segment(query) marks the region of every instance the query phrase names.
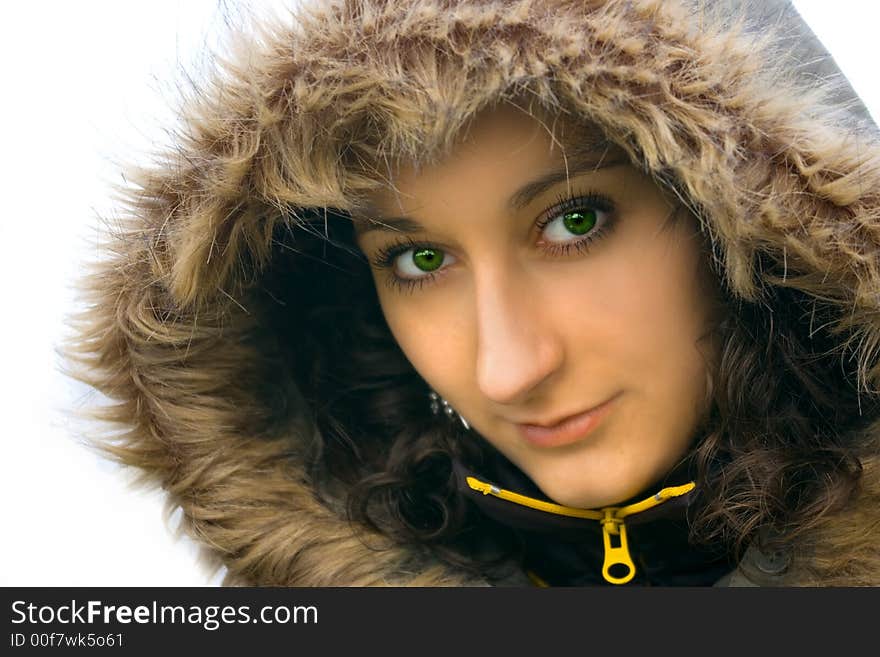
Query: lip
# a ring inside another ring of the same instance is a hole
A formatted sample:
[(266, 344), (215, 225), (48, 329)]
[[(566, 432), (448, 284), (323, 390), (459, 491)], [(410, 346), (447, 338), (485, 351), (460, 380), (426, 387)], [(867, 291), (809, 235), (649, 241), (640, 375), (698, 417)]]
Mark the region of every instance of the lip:
[(536, 424), (520, 423), (516, 425), (523, 439), (530, 444), (539, 447), (558, 447), (572, 444), (580, 441), (593, 431), (610, 412), (618, 395), (615, 395), (599, 405), (585, 411), (566, 417), (551, 424)]

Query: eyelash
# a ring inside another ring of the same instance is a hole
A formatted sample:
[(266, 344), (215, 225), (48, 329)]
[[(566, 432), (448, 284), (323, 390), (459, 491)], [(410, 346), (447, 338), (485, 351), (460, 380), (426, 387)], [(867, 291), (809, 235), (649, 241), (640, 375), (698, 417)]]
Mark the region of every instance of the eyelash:
[[(565, 212), (576, 209), (591, 208), (605, 212), (605, 219), (585, 236), (579, 239), (558, 243), (548, 243), (543, 248), (554, 257), (562, 257), (571, 254), (573, 249), (580, 253), (587, 253), (596, 241), (608, 235), (615, 222), (615, 206), (609, 198), (594, 192), (571, 195), (562, 193), (546, 208), (540, 213), (535, 225), (538, 233), (542, 233), (547, 226)], [(404, 236), (397, 241), (380, 248), (372, 258), (371, 263), (375, 268), (390, 271), (391, 275), (386, 278), (387, 282), (401, 291), (410, 292), (420, 289), (434, 280), (439, 272), (426, 272), (424, 276), (413, 278), (404, 278), (394, 273), (394, 263), (399, 256), (409, 250), (426, 248), (435, 249), (436, 245), (426, 242), (420, 242)]]
[(542, 233), (547, 226), (565, 212), (576, 209), (590, 208), (599, 210), (606, 214), (604, 221), (598, 223), (594, 229), (580, 239), (568, 241), (556, 244), (550, 243), (546, 249), (551, 255), (562, 256), (570, 254), (574, 248), (579, 253), (587, 253), (595, 242), (608, 234), (614, 223), (615, 215), (615, 207), (611, 200), (605, 196), (594, 192), (588, 192), (580, 195), (561, 194), (546, 208), (540, 213), (536, 225), (537, 232)]
[(389, 284), (399, 290), (408, 292), (420, 289), (436, 277), (436, 273), (427, 273), (423, 276), (416, 278), (405, 278), (396, 274), (394, 264), (397, 258), (406, 251), (425, 248), (436, 248), (432, 244), (425, 242), (420, 242), (404, 237), (392, 243), (379, 249), (371, 260), (372, 266), (378, 269), (390, 271), (390, 275), (386, 279)]

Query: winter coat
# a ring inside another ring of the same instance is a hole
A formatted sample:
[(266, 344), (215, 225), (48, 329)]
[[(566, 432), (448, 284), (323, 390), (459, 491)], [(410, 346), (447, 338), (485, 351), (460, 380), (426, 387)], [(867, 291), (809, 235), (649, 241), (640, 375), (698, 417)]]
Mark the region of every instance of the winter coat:
[[(320, 586), (483, 585), (488, 580), (444, 561), (430, 550), (389, 539), (345, 519), (345, 488), (318, 493), (312, 479), (318, 401), (302, 390), (297, 349), (283, 350), (271, 310), (288, 303), (264, 282), (272, 275), (303, 296), (321, 285), (298, 269), (297, 239), (279, 246), (279, 231), (314, 235), (324, 229), (313, 217), (349, 212), (372, 183), (355, 166), (359, 158), (440, 152), (473, 112), (515, 90), (588, 117), (640, 167), (676, 192), (701, 218), (729, 293), (759, 313), (768, 290), (794, 289), (820, 305), (815, 327), (851, 365), (865, 400), (880, 392), (880, 146), (874, 124), (837, 67), (787, 2), (746, 3), (675, 0), (485, 0), (313, 0), (286, 17), (242, 31), (184, 101), (174, 145), (147, 165), (127, 170), (126, 202), (103, 255), (82, 283), (88, 305), (68, 351), (77, 374), (109, 399), (96, 413), (107, 423), (108, 435), (95, 437), (118, 459), (162, 487), (210, 563), (225, 568), (227, 584)], [(749, 549), (740, 566), (719, 584), (880, 585), (880, 425), (859, 429), (860, 483), (843, 508), (828, 510), (809, 534), (799, 537), (792, 558)], [(292, 313), (306, 326), (318, 316), (315, 307)]]

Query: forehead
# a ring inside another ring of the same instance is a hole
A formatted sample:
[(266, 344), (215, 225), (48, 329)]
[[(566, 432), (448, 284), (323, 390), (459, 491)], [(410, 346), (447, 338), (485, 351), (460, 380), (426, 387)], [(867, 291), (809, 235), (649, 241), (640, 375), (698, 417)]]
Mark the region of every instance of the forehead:
[(353, 215), (356, 225), (370, 224), (376, 216), (396, 211), (406, 197), (412, 196), (450, 179), (456, 184), (478, 186), (492, 177), (509, 175), (524, 181), (532, 176), (554, 172), (563, 176), (598, 168), (610, 161), (620, 161), (624, 153), (594, 125), (583, 121), (577, 122), (561, 115), (531, 112), (514, 105), (504, 104), (480, 111), (459, 132), (454, 143), (442, 153), (420, 160), (388, 160), (376, 173), (379, 186), (366, 195), (363, 203)]

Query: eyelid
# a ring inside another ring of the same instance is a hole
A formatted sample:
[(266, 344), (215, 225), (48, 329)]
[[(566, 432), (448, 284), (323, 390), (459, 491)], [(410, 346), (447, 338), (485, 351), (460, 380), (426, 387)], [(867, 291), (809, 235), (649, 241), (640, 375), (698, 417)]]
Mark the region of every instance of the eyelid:
[(383, 277), (386, 284), (395, 288), (400, 292), (411, 293), (434, 281), (436, 277), (445, 275), (448, 266), (455, 263), (455, 256), (449, 255), (454, 258), (450, 264), (445, 264), (436, 270), (424, 273), (415, 277), (402, 276), (397, 273), (395, 261), (405, 253), (423, 248), (438, 250), (447, 253), (446, 249), (435, 244), (419, 242), (410, 238), (404, 238), (396, 242), (383, 247), (370, 259), (371, 264), (377, 269), (389, 272)]
[[(428, 276), (436, 275), (440, 275), (452, 265), (456, 262), (455, 256), (445, 250), (432, 247), (427, 249), (422, 248), (408, 249), (399, 254), (394, 261), (395, 273), (399, 270), (401, 279), (412, 280), (422, 279)], [(440, 254), (441, 262), (436, 268), (429, 270), (423, 270), (416, 264), (415, 259), (418, 253), (424, 251), (430, 251), (436, 254)]]
[(425, 240), (419, 240), (415, 239), (410, 236), (400, 236), (396, 240), (377, 249), (375, 254), (369, 259), (371, 264), (377, 268), (388, 268), (392, 266), (395, 259), (408, 250), (421, 248), (441, 250), (447, 252), (450, 250), (438, 244)]
[(612, 215), (617, 207), (609, 197), (594, 191), (588, 191), (583, 193), (567, 192), (558, 193), (555, 201), (539, 213), (538, 218), (535, 222), (535, 226), (540, 232), (553, 220), (566, 210), (587, 207), (593, 207)]

